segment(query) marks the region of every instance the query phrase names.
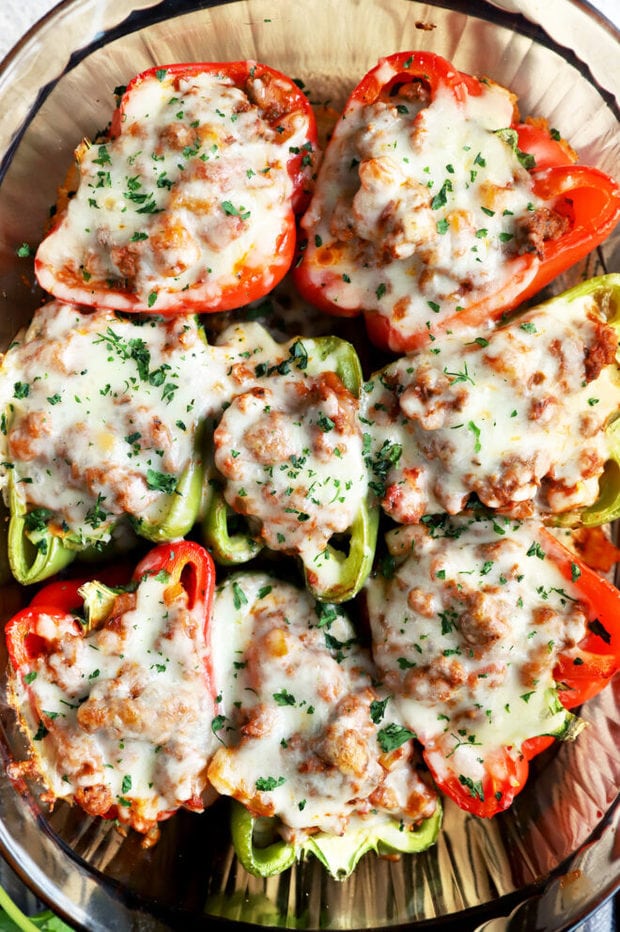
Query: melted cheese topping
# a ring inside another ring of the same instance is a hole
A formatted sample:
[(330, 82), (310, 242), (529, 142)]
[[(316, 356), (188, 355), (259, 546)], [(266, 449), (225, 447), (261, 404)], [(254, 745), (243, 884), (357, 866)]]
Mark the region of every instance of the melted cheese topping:
[(586, 634), (586, 619), (577, 591), (546, 556), (537, 538), (536, 524), (517, 525), (500, 518), (486, 521), (455, 519), (435, 525), (401, 528), (389, 533), (389, 546), (398, 566), (390, 579), (377, 576), (366, 583), (374, 657), (383, 680), (406, 724), (417, 734), (422, 744), (439, 747), (452, 768), (477, 785), (483, 776), (486, 758), (501, 747), (513, 746), (518, 750), (525, 739), (562, 730), (566, 715), (557, 702), (553, 670), (560, 652), (569, 652)]
[(514, 148), (515, 134), (508, 130), (513, 119), (513, 96), (506, 90), (495, 84), (485, 86), (480, 96), (457, 101), (451, 90), (442, 87), (429, 104), (398, 96), (366, 105), (352, 101), (336, 127), (321, 166), (313, 199), (301, 223), (309, 237), (301, 272), (321, 288), (326, 299), (344, 309), (374, 311), (386, 317), (403, 338), (431, 327), (487, 292), (498, 292), (509, 273), (509, 261), (519, 249), (520, 226), (541, 203), (533, 194), (530, 175), (521, 164)]
[(384, 509), (400, 523), (417, 522), (425, 513), (460, 513), (472, 492), (488, 507), (513, 507), (530, 501), (539, 511), (556, 513), (594, 503), (599, 493), (599, 478), (610, 453), (604, 427), (620, 407), (620, 380), (615, 357), (617, 338), (614, 329), (601, 320), (601, 312), (592, 296), (585, 296), (536, 308), (484, 338), (473, 336), (467, 344), (446, 337), (429, 348), (403, 357), (372, 378), (365, 396), (363, 416), (369, 467), (374, 474), (371, 485), (381, 498)]
[[(317, 603), (305, 592), (260, 573), (233, 576), (219, 588), (214, 607), (214, 621), (226, 624), (226, 638), (214, 638), (214, 667), (222, 713), (213, 722), (222, 743), (209, 766), (208, 777), (219, 793), (236, 797), (258, 815), (279, 816), (293, 839), (298, 832), (320, 829), (341, 835), (352, 816), (376, 809), (411, 824), (433, 813), (436, 798), (421, 780), (411, 762), (411, 735), (392, 719), (391, 707), (386, 714), (387, 699), (373, 687), (373, 670), (368, 655), (357, 643), (354, 629), (342, 609)], [(381, 750), (393, 729), (404, 731), (400, 745)]]
[[(169, 581), (160, 574), (143, 579), (134, 596), (121, 595), (109, 622), (85, 635), (76, 631), (68, 617), (66, 625), (41, 613), (34, 632), (47, 640), (51, 649), (21, 669), (22, 678), (13, 675), (10, 688), (14, 703), (28, 731), (40, 775), (53, 797), (74, 800), (93, 815), (105, 815), (112, 805), (118, 807), (118, 819), (146, 832), (151, 822), (188, 802), (196, 809), (206, 784), (206, 763), (216, 741), (206, 725), (213, 716), (213, 695), (206, 673), (207, 650), (202, 629), (203, 620), (187, 612), (185, 592), (171, 600), (166, 591)], [(38, 721), (33, 716), (33, 706), (38, 712)]]
[(79, 160), (80, 184), (57, 228), (45, 239), (36, 256), (40, 283), (54, 294), (71, 299), (77, 288), (84, 303), (104, 303), (111, 307), (127, 307), (123, 292), (137, 296), (142, 308), (162, 311), (192, 297), (192, 289), (199, 285), (203, 305), (216, 304), (225, 289), (238, 288), (238, 273), (246, 267), (265, 278), (264, 294), (276, 283), (269, 270), (278, 254), (281, 240), (291, 223), (293, 184), (286, 170), (291, 151), (299, 151), (307, 142), (308, 118), (300, 112), (290, 115), (285, 128), (278, 129), (252, 99), (261, 98), (260, 81), (250, 96), (222, 74), (203, 73), (180, 78), (162, 69), (160, 77), (149, 75), (134, 84), (124, 101), (121, 133), (116, 138), (87, 150)]
[(367, 482), (362, 452), (362, 440), (357, 417), (357, 401), (330, 372), (311, 379), (297, 369), (297, 379), (276, 375), (250, 391), (237, 397), (224, 413), (215, 434), (215, 464), (226, 480), (224, 491), (226, 499), (235, 510), (259, 520), (261, 539), (272, 549), (297, 552), (310, 561), (325, 550), (331, 536), (349, 530), (366, 500)]
[(29, 506), (51, 509), (78, 542), (84, 538), (108, 539), (112, 522), (124, 513), (159, 523), (170, 509), (170, 501), (184, 472), (198, 459), (197, 430), (204, 420), (217, 414), (232, 393), (228, 350), (207, 346), (193, 318), (178, 318), (165, 323), (121, 318), (103, 310), (87, 316), (70, 305), (53, 302), (39, 309), (23, 339), (15, 341), (3, 359), (0, 401), (2, 416), (0, 484), (5, 487), (10, 474), (20, 500)]

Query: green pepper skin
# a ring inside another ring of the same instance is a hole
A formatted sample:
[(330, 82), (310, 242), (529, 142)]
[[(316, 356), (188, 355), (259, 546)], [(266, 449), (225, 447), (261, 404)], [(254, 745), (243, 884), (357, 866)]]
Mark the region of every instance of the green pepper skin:
[(25, 585), (37, 583), (55, 574), (75, 560), (76, 551), (65, 545), (60, 537), (53, 535), (47, 528), (33, 541), (26, 526), (27, 510), (17, 495), (14, 484), (9, 476), (9, 499), (10, 517), (8, 525), (8, 539), (7, 544), (8, 560), (11, 571), (18, 583)]
[[(599, 482), (599, 495), (596, 501), (590, 506), (561, 514), (553, 517), (552, 523), (558, 526), (572, 527), (577, 526), (592, 527), (610, 523), (620, 517), (620, 410), (606, 427), (606, 436), (609, 446), (609, 458)], [(591, 279), (576, 286), (558, 297), (546, 302), (546, 306), (552, 307), (556, 303), (570, 302), (585, 295), (591, 295), (595, 298), (608, 322), (615, 329), (620, 342), (620, 273), (612, 273)], [(620, 352), (616, 358), (620, 365)]]
[(215, 559), (220, 565), (229, 566), (247, 562), (257, 555), (262, 549), (262, 545), (248, 534), (230, 532), (229, 519), (233, 513), (227, 504), (220, 490), (215, 488), (210, 495), (206, 511), (206, 517), (203, 527), (205, 540)]
[[(298, 860), (310, 854), (314, 855), (335, 880), (344, 880), (352, 874), (361, 858), (371, 850), (381, 857), (402, 853), (419, 853), (434, 844), (438, 836), (442, 820), (442, 810), (439, 802), (435, 814), (412, 830), (404, 831), (397, 820), (388, 818), (377, 823), (355, 827), (341, 836), (329, 835), (323, 832), (308, 836), (298, 846), (276, 839), (262, 848), (255, 844), (254, 837), (258, 821), (241, 803), (231, 800), (231, 828), (234, 847), (238, 858), (245, 870), (252, 875), (265, 878), (274, 876), (288, 869)], [(262, 819), (262, 823), (273, 821)]]
[(184, 537), (192, 528), (199, 518), (200, 507), (204, 480), (204, 464), (196, 457), (189, 465), (181, 476), (174, 493), (166, 497), (168, 506), (164, 518), (159, 522), (155, 523), (130, 517), (131, 524), (138, 535), (155, 543), (166, 542)]
[(237, 856), (245, 869), (254, 876), (269, 877), (279, 874), (291, 867), (295, 862), (297, 855), (295, 847), (281, 840), (274, 841), (265, 847), (258, 848), (254, 843), (254, 832), (256, 821), (255, 817), (239, 802), (231, 800), (231, 831), (233, 843)]
[[(27, 526), (28, 513), (17, 494), (13, 483), (9, 481), (10, 518), (8, 526), (8, 560), (12, 574), (18, 583), (25, 585), (38, 583), (54, 575), (74, 561), (79, 555), (84, 559), (99, 558), (127, 548), (124, 543), (119, 548), (113, 538), (109, 542), (101, 543), (104, 534), (119, 532), (126, 523), (124, 518), (100, 528), (88, 535), (63, 534), (57, 527), (52, 531), (49, 526), (32, 533)], [(188, 533), (199, 518), (204, 472), (203, 463), (196, 458), (184, 472), (174, 493), (168, 497), (168, 508), (162, 521), (156, 524), (139, 519), (130, 519), (130, 523), (137, 535), (155, 543), (163, 542), (182, 538)]]
[[(353, 598), (360, 590), (371, 569), (376, 543), (379, 520), (379, 509), (368, 499), (352, 523), (346, 553), (329, 544), (319, 567), (304, 561), (303, 568), (306, 584), (314, 597), (319, 600), (339, 603)], [(235, 565), (246, 562), (258, 554), (264, 545), (248, 532), (230, 533), (229, 520), (234, 513), (225, 500), (217, 479), (212, 477), (207, 499), (202, 536), (217, 562), (223, 565)], [(363, 374), (358, 356), (352, 345), (335, 335), (316, 338), (303, 338), (303, 346), (309, 349), (310, 363), (306, 372), (314, 376), (328, 368), (336, 373), (347, 390), (359, 399), (363, 384)], [(297, 342), (294, 338), (290, 343), (291, 347)]]
[(360, 511), (351, 528), (348, 553), (346, 554), (329, 545), (326, 551), (327, 559), (320, 568), (304, 564), (305, 583), (314, 598), (320, 601), (336, 603), (344, 602), (354, 597), (362, 587), (371, 570), (374, 558), (379, 522), (379, 508), (367, 507)]

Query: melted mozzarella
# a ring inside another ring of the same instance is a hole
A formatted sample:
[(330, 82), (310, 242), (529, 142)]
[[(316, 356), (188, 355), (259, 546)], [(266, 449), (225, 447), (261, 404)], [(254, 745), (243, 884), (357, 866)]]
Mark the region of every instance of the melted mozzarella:
[(433, 813), (435, 795), (424, 786), (410, 761), (411, 743), (407, 732), (397, 750), (383, 752), (379, 743), (388, 723), (399, 729), (388, 700), (375, 690), (369, 657), (357, 642), (354, 630), (341, 609), (315, 603), (307, 593), (260, 573), (231, 576), (218, 590), (214, 607), (214, 625), (226, 625), (226, 637), (214, 638), (214, 667), (221, 713), (215, 721), (222, 744), (209, 766), (208, 777), (219, 793), (236, 797), (258, 815), (279, 816), (291, 838), (301, 831), (319, 829), (341, 835), (354, 813), (364, 814), (376, 808), (410, 824)]
[(3, 358), (0, 385), (0, 408), (3, 412), (0, 442), (3, 464), (0, 483), (5, 489), (10, 474), (20, 500), (30, 507), (48, 508), (79, 542), (83, 537), (108, 538), (113, 520), (125, 514), (159, 523), (170, 507), (170, 498), (183, 474), (197, 458), (197, 432), (206, 419), (215, 416), (232, 393), (228, 350), (207, 346), (193, 318), (178, 318), (167, 323), (118, 318), (111, 312), (80, 313), (74, 306), (52, 302), (38, 310), (26, 335), (14, 343)]
[[(203, 306), (217, 303), (224, 289), (238, 287), (238, 274), (245, 266), (266, 276), (265, 293), (275, 284), (268, 271), (277, 256), (283, 234), (291, 223), (292, 182), (286, 167), (291, 153), (307, 144), (308, 118), (297, 112), (284, 133), (268, 122), (261, 108), (227, 77), (209, 72), (179, 78), (163, 69), (160, 76), (150, 75), (133, 84), (123, 104), (123, 120), (120, 134), (112, 140), (91, 146), (79, 159), (80, 184), (57, 228), (44, 240), (37, 254), (37, 270), (41, 284), (55, 295), (71, 299), (77, 289), (83, 302), (123, 308), (128, 305), (122, 294), (135, 294), (142, 308), (157, 311), (176, 306), (199, 285)], [(116, 303), (113, 292), (121, 293)]]
[(113, 616), (111, 623), (83, 635), (72, 628), (59, 632), (58, 620), (42, 614), (37, 621), (36, 632), (48, 640), (52, 650), (39, 656), (11, 678), (10, 694), (22, 721), (26, 725), (40, 775), (53, 797), (75, 800), (92, 814), (104, 815), (112, 805), (118, 807), (118, 819), (144, 832), (159, 816), (190, 802), (195, 808), (206, 785), (206, 765), (216, 740), (205, 725), (213, 716), (213, 693), (207, 677), (207, 650), (202, 629), (203, 620), (189, 614), (184, 593), (171, 600), (166, 593), (168, 582), (159, 575), (145, 577), (128, 605)]
[(272, 549), (297, 553), (307, 560), (320, 562), (332, 535), (348, 531), (367, 500), (368, 487), (358, 418), (359, 402), (342, 384), (335, 373), (337, 357), (323, 354), (313, 341), (294, 340), (278, 346), (260, 327), (247, 325), (228, 329), (222, 337), (231, 348), (238, 345), (238, 354), (254, 377), (225, 410), (214, 434), (215, 464), (225, 482), (223, 488), (225, 498), (233, 509), (258, 523), (257, 535)]
[(553, 672), (559, 653), (568, 652), (586, 635), (586, 619), (576, 587), (567, 582), (538, 544), (536, 524), (516, 525), (505, 519), (479, 521), (460, 518), (433, 526), (400, 528), (389, 534), (389, 547), (397, 562), (396, 573), (388, 579), (377, 576), (366, 583), (374, 657), (383, 680), (404, 720), (424, 744), (440, 748), (446, 761), (468, 780), (478, 783), (484, 774), (485, 760), (498, 748), (514, 746), (518, 750), (525, 739), (562, 730), (566, 714), (557, 702)]
[(397, 96), (366, 105), (351, 101), (335, 130), (322, 163), (312, 202), (301, 223), (309, 235), (302, 270), (319, 287), (327, 300), (344, 309), (374, 311), (386, 317), (403, 338), (431, 327), (487, 292), (499, 292), (509, 273), (509, 260), (516, 255), (519, 226), (541, 204), (532, 191), (531, 177), (521, 164), (513, 146), (514, 136), (507, 129), (513, 121), (513, 96), (495, 84), (484, 86), (481, 94), (458, 101), (449, 89), (440, 89), (427, 107)]
[(537, 308), (483, 338), (473, 338), (467, 343), (445, 337), (428, 348), (401, 358), (373, 378), (365, 395), (363, 417), (369, 466), (374, 475), (371, 484), (379, 495), (386, 511), (402, 524), (416, 522), (426, 513), (462, 511), (470, 493), (476, 493), (485, 506), (506, 508), (530, 501), (541, 511), (556, 513), (591, 504), (599, 497), (599, 480), (610, 451), (604, 427), (620, 407), (620, 383), (615, 357), (617, 339), (614, 330), (602, 320), (594, 297), (584, 295)]

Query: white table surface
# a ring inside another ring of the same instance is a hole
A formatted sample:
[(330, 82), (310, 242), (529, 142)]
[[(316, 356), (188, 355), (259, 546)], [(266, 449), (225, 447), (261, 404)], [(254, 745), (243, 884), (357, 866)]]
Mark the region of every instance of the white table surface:
[[(0, 0), (0, 61), (11, 48), (28, 29), (40, 18), (56, 5), (57, 0)], [(620, 0), (590, 0), (592, 6), (596, 7), (611, 21), (620, 29)]]

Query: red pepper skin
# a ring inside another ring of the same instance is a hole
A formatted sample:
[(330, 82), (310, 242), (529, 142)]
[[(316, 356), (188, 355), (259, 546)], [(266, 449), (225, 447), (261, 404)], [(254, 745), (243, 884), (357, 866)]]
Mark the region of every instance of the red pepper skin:
[[(571, 221), (568, 231), (556, 239), (545, 241), (540, 251), (516, 255), (508, 260), (508, 272), (494, 292), (474, 294), (464, 309), (433, 323), (433, 335), (462, 327), (474, 327), (496, 320), (538, 292), (556, 277), (579, 261), (606, 239), (620, 220), (620, 188), (612, 178), (595, 168), (574, 165), (569, 151), (540, 125), (514, 123), (511, 128), (516, 131), (519, 149), (538, 160), (531, 170), (533, 193)], [(430, 330), (423, 328), (409, 335), (403, 335), (389, 317), (361, 306), (342, 306), (326, 296), (327, 285), (336, 284), (340, 276), (330, 270), (330, 245), (314, 250), (308, 243), (293, 272), (294, 280), (302, 296), (325, 312), (335, 316), (354, 317), (363, 314), (369, 339), (382, 350), (402, 354), (426, 345), (431, 338)], [(427, 52), (408, 53), (404, 52), (383, 58), (361, 81), (352, 93), (345, 108), (361, 103), (370, 104), (389, 92), (392, 85), (422, 79), (430, 89), (432, 100), (440, 87), (448, 87), (457, 101), (482, 94), (483, 85), (477, 78), (459, 72), (443, 58)]]
[(512, 125), (518, 135), (518, 147), (521, 151), (533, 156), (535, 160), (535, 166), (532, 171), (541, 171), (549, 168), (563, 165), (570, 166), (576, 161), (576, 156), (567, 145), (552, 136), (548, 128), (534, 121)]
[(566, 709), (572, 709), (599, 693), (620, 669), (620, 591), (611, 583), (581, 561), (549, 532), (542, 528), (541, 542), (546, 554), (558, 567), (566, 579), (576, 586), (583, 601), (589, 608), (588, 635), (569, 656), (561, 656), (554, 672), (556, 682), (560, 684), (559, 699)]
[[(168, 316), (179, 314), (220, 312), (237, 308), (262, 297), (280, 281), (288, 271), (294, 259), (296, 242), (296, 215), (304, 210), (309, 199), (310, 172), (308, 166), (313, 160), (318, 147), (316, 121), (309, 101), (293, 80), (269, 66), (251, 61), (208, 63), (178, 63), (151, 68), (135, 76), (129, 83), (113, 115), (110, 126), (110, 137), (115, 138), (122, 134), (126, 106), (131, 94), (143, 83), (164, 72), (178, 82), (185, 78), (206, 73), (230, 78), (238, 88), (244, 88), (248, 80), (261, 77), (276, 79), (286, 89), (286, 111), (266, 104), (265, 119), (274, 127), (280, 126), (292, 113), (302, 113), (307, 122), (306, 145), (291, 153), (285, 145), (287, 171), (292, 183), (290, 210), (282, 225), (271, 260), (262, 267), (243, 266), (234, 269), (235, 284), (223, 284), (217, 299), (206, 300), (199, 283), (164, 299), (164, 291), (160, 292), (161, 299), (153, 308), (137, 295), (114, 284), (90, 282), (84, 284), (71, 280), (64, 270), (54, 271), (45, 260), (35, 257), (35, 271), (41, 285), (56, 297), (88, 306), (107, 307), (127, 312), (146, 313)], [(60, 215), (57, 227), (63, 222)], [(54, 236), (55, 226), (49, 235)]]
[[(29, 666), (38, 656), (55, 651), (58, 639), (67, 634), (84, 637), (84, 629), (74, 614), (84, 605), (78, 591), (87, 579), (80, 579), (55, 581), (42, 588), (33, 598), (29, 606), (23, 609), (10, 619), (5, 628), (6, 643), (11, 664), (28, 695), (35, 713), (39, 717), (37, 706), (26, 678)], [(209, 553), (197, 543), (182, 540), (173, 544), (166, 543), (156, 546), (137, 565), (132, 576), (134, 583), (147, 576), (165, 572), (169, 577), (169, 586), (181, 586), (187, 593), (189, 611), (202, 618), (203, 637), (208, 640), (211, 611), (215, 584), (215, 567)], [(37, 623), (42, 614), (53, 622), (57, 637), (51, 640), (36, 634)], [(128, 575), (116, 567), (107, 572), (107, 584), (112, 585)], [(202, 812), (203, 806), (200, 799), (191, 799), (184, 802), (186, 808)], [(118, 807), (114, 804), (102, 817), (109, 819), (118, 818)], [(205, 675), (215, 697), (215, 691), (211, 667), (207, 666)], [(162, 821), (173, 815), (175, 810), (158, 812), (157, 820)]]
[(156, 575), (162, 571), (169, 573), (171, 583), (180, 584), (188, 595), (188, 610), (199, 611), (203, 614), (205, 635), (207, 634), (215, 584), (215, 570), (213, 561), (209, 553), (200, 545), (192, 541), (183, 540), (172, 543), (161, 544), (154, 548), (140, 561), (133, 574), (133, 580), (137, 582), (145, 575)]
[(481, 818), (489, 818), (506, 809), (511, 805), (515, 797), (525, 786), (529, 772), (528, 757), (518, 749), (505, 747), (497, 749), (485, 756), (485, 775), (478, 790), (469, 788), (449, 766), (443, 750), (430, 745), (424, 749), (423, 755), (438, 788), (455, 802), (461, 809)]
[[(559, 685), (558, 699), (566, 709), (573, 709), (602, 690), (620, 668), (620, 591), (603, 577), (585, 565), (554, 536), (542, 527), (538, 536), (546, 557), (553, 562), (568, 581), (577, 588), (580, 599), (588, 610), (590, 630), (577, 649), (559, 659), (554, 671), (554, 678)], [(450, 766), (443, 750), (431, 742), (425, 747), (423, 755), (438, 787), (462, 809), (479, 817), (487, 818), (507, 809), (526, 784), (529, 770), (529, 761), (552, 745), (556, 739), (551, 735), (540, 735), (527, 739), (520, 747), (500, 747), (485, 756), (485, 775), (479, 788), (467, 786)]]
[[(93, 577), (82, 576), (69, 579), (56, 579), (46, 584), (35, 593), (28, 604), (30, 608), (39, 606), (52, 607), (56, 610), (72, 613), (78, 612), (83, 604), (83, 600), (79, 593), (79, 588)], [(97, 569), (97, 580), (111, 587), (123, 585), (129, 581), (129, 573), (125, 567), (115, 564)]]

